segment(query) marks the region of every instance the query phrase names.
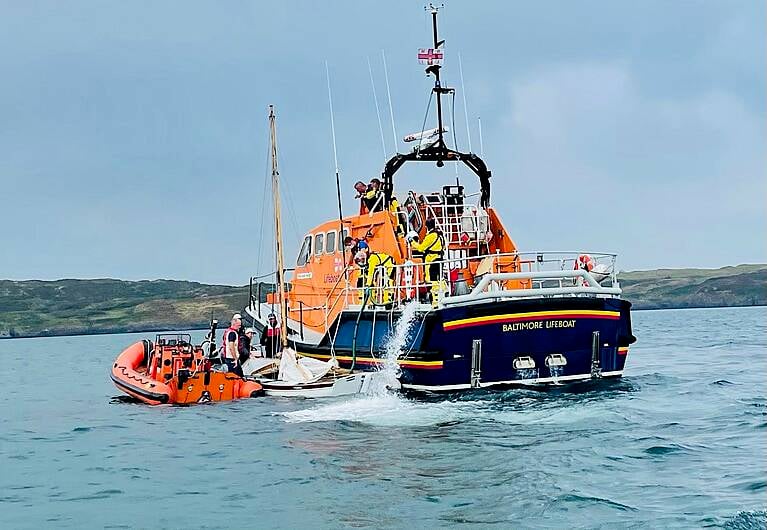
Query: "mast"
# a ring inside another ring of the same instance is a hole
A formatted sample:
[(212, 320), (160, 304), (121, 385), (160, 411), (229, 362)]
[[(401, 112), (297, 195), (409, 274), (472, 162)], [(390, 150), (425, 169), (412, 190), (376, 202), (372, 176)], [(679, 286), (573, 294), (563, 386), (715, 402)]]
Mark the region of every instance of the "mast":
[(287, 333), (287, 300), (285, 294), (284, 265), (282, 231), (281, 222), (281, 205), (279, 189), (279, 175), (277, 161), (277, 153), (276, 118), (273, 105), (269, 105), (270, 150), (271, 158), (271, 168), (274, 211), (277, 269), (276, 273), (277, 289), (280, 306), (280, 315), (282, 322), (280, 329), (280, 338), (283, 349), (287, 348), (288, 344)]
[[(424, 61), (428, 66), (426, 70), (426, 75), (434, 75), (435, 83), (431, 91), (437, 95), (437, 114), (438, 124), (436, 130), (438, 135), (436, 141), (424, 148), (418, 146), (410, 153), (397, 153), (387, 161), (382, 174), (382, 188), (384, 196), (384, 202), (387, 207), (391, 204), (393, 188), (393, 177), (406, 162), (436, 162), (437, 167), (443, 167), (446, 161), (459, 161), (466, 165), (480, 179), (480, 206), (486, 208), (490, 206), (490, 194), (491, 190), (490, 179), (492, 174), (481, 157), (473, 153), (463, 153), (448, 147), (445, 142), (444, 135), (443, 117), (441, 96), (445, 94), (454, 94), (455, 89), (442, 86), (440, 77), (441, 63), (445, 57), (441, 48), (445, 41), (439, 39), (437, 23), (437, 15), (440, 7), (431, 3), (425, 8), (432, 16), (432, 32), (434, 48), (419, 52), (419, 62)], [(482, 147), (481, 127), (480, 129), (480, 147)]]
[[(440, 65), (436, 64), (427, 68), (426, 72), (434, 75), (435, 79), (435, 85), (433, 91), (437, 94), (438, 141), (438, 145), (443, 151), (446, 147), (443, 135), (443, 124), (441, 94), (446, 91), (441, 87), (440, 76)], [(444, 40), (442, 41), (438, 40), (437, 17), (439, 7), (430, 3), (427, 9), (431, 11), (433, 26), (433, 34), (434, 48), (435, 52), (444, 44)], [(437, 166), (441, 168), (444, 164), (441, 157), (437, 160)]]

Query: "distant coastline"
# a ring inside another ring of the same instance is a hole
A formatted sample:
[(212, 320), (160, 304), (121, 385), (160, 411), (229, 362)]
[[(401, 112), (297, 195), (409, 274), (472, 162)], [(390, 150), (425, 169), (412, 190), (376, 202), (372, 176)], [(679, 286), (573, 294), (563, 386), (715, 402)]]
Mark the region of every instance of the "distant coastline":
[[(241, 311), (248, 304), (249, 286), (208, 285), (195, 282), (170, 280), (128, 281), (109, 279), (65, 279), (52, 281), (28, 280), (24, 281), (0, 280), (0, 338), (21, 338), (183, 330), (206, 329), (211, 317), (224, 323), (232, 313)], [(619, 279), (625, 295), (636, 310), (760, 306), (767, 305), (767, 264), (750, 264), (714, 269), (663, 269), (619, 273)], [(262, 294), (271, 289), (272, 285), (262, 284)]]

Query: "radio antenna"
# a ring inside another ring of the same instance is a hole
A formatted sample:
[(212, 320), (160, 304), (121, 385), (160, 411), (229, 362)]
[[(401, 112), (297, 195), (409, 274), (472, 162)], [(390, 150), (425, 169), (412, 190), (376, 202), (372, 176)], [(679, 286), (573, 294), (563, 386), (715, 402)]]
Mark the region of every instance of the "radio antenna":
[(469, 152), (472, 152), (471, 136), (469, 124), (467, 104), (466, 92), (464, 84), (464, 78), (462, 66), (462, 58), (460, 52), (458, 57), (459, 65), (459, 71), (461, 83), (461, 89), (463, 101), (464, 112), (465, 116), (466, 130), (468, 142)]
[[(336, 137), (334, 122), (334, 115), (330, 80), (328, 62), (325, 60), (325, 64), (327, 83), (329, 104), (333, 151), (334, 159), (337, 194), (337, 200), (339, 219), (339, 237), (343, 237), (344, 230), (340, 185), (340, 172), (338, 163)], [(346, 262), (345, 247), (343, 245), (343, 254), (344, 262)]]
[[(381, 118), (379, 104), (376, 91), (375, 86), (370, 58), (368, 57), (367, 59), (372, 91), (375, 104), (378, 123), (381, 141), (383, 157), (385, 163), (387, 159), (387, 156), (384, 135)], [(395, 152), (396, 150), (396, 143), (395, 145)]]
[(385, 50), (382, 50), (382, 55), (386, 86), (387, 90), (387, 95), (389, 104), (389, 108), (391, 120), (392, 129), (394, 144), (394, 153), (397, 154), (397, 137), (394, 118), (393, 108), (391, 96), (390, 89), (388, 74), (388, 70), (386, 61)]
[(484, 157), (483, 141), (482, 130), (481, 117), (478, 117), (478, 130), (479, 134), (480, 150), (480, 156)]

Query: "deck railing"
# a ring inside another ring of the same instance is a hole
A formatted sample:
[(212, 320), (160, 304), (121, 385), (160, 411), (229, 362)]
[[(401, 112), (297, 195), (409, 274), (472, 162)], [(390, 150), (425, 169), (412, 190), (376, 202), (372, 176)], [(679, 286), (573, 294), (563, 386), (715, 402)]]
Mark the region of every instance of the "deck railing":
[(420, 261), (410, 261), (392, 266), (390, 276), (383, 267), (377, 271), (372, 285), (357, 286), (362, 271), (354, 266), (347, 266), (319, 304), (310, 306), (300, 303), (292, 303), (288, 309), (290, 319), (299, 325), (296, 329), (302, 336), (306, 327), (328, 329), (339, 313), (346, 309), (360, 309), (364, 301), (368, 306), (396, 310), (404, 303), (417, 300), (427, 307), (448, 307), (461, 304), (540, 297), (618, 297), (621, 293), (615, 266), (617, 255), (606, 253), (588, 253), (590, 270), (583, 269), (580, 258), (585, 252), (519, 252), (457, 257), (431, 262), (439, 267), (439, 281), (431, 282), (425, 281), (425, 264)]

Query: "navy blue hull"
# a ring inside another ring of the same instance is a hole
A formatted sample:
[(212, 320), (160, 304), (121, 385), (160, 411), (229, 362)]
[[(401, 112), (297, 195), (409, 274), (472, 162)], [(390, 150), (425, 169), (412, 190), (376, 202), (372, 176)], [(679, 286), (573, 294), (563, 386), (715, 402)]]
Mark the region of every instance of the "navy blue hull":
[[(399, 361), (402, 369), (401, 382), (407, 387), (431, 390), (469, 388), (474, 374), (474, 386), (488, 386), (572, 381), (589, 378), (594, 371), (603, 376), (620, 376), (624, 368), (629, 345), (636, 340), (631, 333), (630, 302), (609, 298), (550, 298), (542, 299), (505, 301), (439, 309), (422, 316), (411, 334), (410, 343)], [(365, 311), (357, 324), (357, 313), (344, 313), (319, 345), (295, 344), (299, 352), (320, 358), (328, 358), (330, 354), (330, 337), (335, 336), (335, 354), (341, 366), (375, 369), (384, 353), (386, 336), (395, 323), (396, 314), (380, 311)], [(472, 353), (475, 341), (481, 341), (479, 362), (472, 367)], [(352, 351), (356, 327), (356, 348)], [(597, 344), (594, 332), (599, 332)]]

